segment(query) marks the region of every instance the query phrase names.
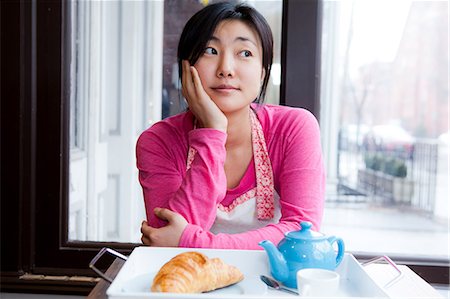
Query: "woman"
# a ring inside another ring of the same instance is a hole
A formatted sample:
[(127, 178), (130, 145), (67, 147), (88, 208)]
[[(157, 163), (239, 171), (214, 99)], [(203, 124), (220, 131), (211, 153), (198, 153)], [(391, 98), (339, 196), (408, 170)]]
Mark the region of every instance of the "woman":
[(303, 109), (261, 104), (268, 84), (273, 54), (273, 42), (271, 30), (264, 18), (253, 8), (243, 4), (218, 3), (207, 6), (197, 13), (187, 22), (180, 38), (178, 49), (178, 60), (183, 94), (189, 106), (188, 111), (156, 123), (141, 135), (137, 144), (137, 162), (140, 182), (143, 188), (148, 223), (144, 220), (141, 230), (143, 243), (150, 246), (167, 246), (247, 249), (261, 249), (257, 243), (267, 238), (275, 243), (279, 242), (287, 231), (298, 230), (300, 221), (307, 220), (313, 223), (315, 230), (319, 229), (323, 211), (325, 177), (322, 159), (318, 124), (313, 115)]

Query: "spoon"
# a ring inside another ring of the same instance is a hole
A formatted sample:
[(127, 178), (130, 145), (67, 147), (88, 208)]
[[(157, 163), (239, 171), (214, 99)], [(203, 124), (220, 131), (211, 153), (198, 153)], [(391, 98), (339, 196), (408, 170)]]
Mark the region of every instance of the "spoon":
[(286, 292), (292, 294), (299, 295), (298, 292), (291, 290), (282, 286), (275, 280), (271, 278), (264, 275), (260, 275), (260, 279), (268, 286), (273, 289)]

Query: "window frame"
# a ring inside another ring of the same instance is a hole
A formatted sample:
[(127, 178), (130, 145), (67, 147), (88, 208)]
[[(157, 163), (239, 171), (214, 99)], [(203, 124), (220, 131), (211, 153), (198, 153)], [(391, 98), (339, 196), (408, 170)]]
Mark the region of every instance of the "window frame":
[[(1, 254), (1, 291), (8, 291), (86, 294), (95, 286), (94, 282), (73, 282), (50, 280), (25, 280), (18, 278), (25, 273), (48, 275), (96, 276), (88, 267), (88, 263), (102, 247), (111, 247), (127, 255), (139, 244), (110, 242), (68, 242), (69, 176), (68, 168), (70, 147), (69, 137), (70, 69), (70, 2), (59, 0), (16, 0), (1, 2), (1, 34), (9, 43), (2, 43), (2, 85), (9, 87), (1, 89), (2, 102), (1, 166), (2, 186), (1, 233), (2, 237)], [(283, 105), (303, 107), (309, 110), (319, 119), (320, 104), (319, 100), (320, 82), (320, 36), (321, 2), (316, 0), (290, 1), (283, 0), (282, 35), (282, 78), (280, 90)], [(397, 262), (406, 264), (430, 283), (449, 284), (449, 265), (443, 261), (400, 257), (390, 257)], [(372, 255), (355, 254), (358, 259), (370, 259)], [(110, 264), (100, 261), (99, 268), (106, 269)]]

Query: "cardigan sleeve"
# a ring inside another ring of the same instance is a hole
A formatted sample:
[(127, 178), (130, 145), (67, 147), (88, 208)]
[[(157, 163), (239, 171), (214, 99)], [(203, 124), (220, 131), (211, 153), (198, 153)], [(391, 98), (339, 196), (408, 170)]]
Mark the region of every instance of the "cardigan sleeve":
[(276, 244), (283, 238), (285, 232), (299, 229), (298, 223), (290, 222), (280, 222), (276, 224), (270, 224), (262, 228), (256, 230), (235, 234), (226, 234), (224, 233), (214, 234), (204, 229), (197, 225), (188, 224), (183, 233), (179, 243), (179, 247), (198, 248), (238, 249), (246, 249), (250, 250), (259, 249), (263, 249), (257, 244), (263, 240), (269, 240)]
[(257, 244), (263, 240), (269, 240), (276, 244), (283, 238), (285, 232), (299, 229), (299, 222), (306, 220), (312, 222), (314, 230), (320, 230), (324, 204), (325, 184), (325, 173), (321, 151), (319, 126), (314, 116), (305, 110), (301, 109), (294, 109), (283, 115), (283, 123), (275, 137), (279, 145), (272, 147), (272, 157), (276, 187), (280, 197), (281, 218), (277, 224), (269, 224), (259, 229), (237, 234), (228, 234), (222, 233), (214, 234), (196, 225), (189, 224), (182, 235), (179, 246), (184, 247), (239, 249), (262, 249)]
[(186, 171), (186, 163), (187, 153), (177, 136), (162, 124), (155, 126), (141, 134), (136, 146), (137, 164), (139, 171), (139, 180), (143, 190), (147, 219), (152, 227), (162, 227), (167, 223), (156, 217), (153, 212), (155, 207), (167, 208), (182, 215), (190, 223), (208, 230), (214, 223), (218, 203), (224, 198), (226, 190), (226, 179), (224, 168), (226, 153), (225, 148), (226, 134), (220, 131), (206, 128), (193, 130), (188, 133), (188, 144), (197, 151), (192, 162), (190, 169)]

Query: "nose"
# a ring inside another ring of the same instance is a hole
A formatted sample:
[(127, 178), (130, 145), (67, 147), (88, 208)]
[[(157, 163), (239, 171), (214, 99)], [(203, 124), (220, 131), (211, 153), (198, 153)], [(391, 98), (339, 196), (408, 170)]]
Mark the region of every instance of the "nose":
[(233, 77), (234, 75), (234, 61), (232, 55), (228, 54), (229, 53), (225, 53), (220, 57), (217, 72), (217, 76), (220, 78)]

